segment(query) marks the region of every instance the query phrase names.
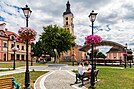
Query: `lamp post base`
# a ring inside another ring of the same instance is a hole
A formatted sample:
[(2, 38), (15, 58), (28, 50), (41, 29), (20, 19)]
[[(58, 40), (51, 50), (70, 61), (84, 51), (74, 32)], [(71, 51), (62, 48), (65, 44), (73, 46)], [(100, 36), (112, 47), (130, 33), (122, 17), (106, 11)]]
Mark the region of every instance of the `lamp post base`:
[(93, 89), (97, 88), (95, 86), (90, 86), (89, 88)]
[(25, 88), (23, 89), (30, 89), (30, 80), (29, 71), (26, 71), (25, 74)]

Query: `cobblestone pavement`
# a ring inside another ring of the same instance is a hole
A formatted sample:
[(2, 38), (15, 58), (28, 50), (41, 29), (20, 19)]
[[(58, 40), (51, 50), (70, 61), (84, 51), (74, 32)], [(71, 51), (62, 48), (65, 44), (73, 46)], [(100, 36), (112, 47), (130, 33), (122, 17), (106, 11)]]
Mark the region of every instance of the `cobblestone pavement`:
[(57, 70), (55, 71), (50, 75), (46, 78), (44, 85), (45, 85), (46, 89), (76, 89), (72, 87), (71, 84), (74, 84), (75, 78), (74, 76), (70, 75), (67, 71), (63, 70)]

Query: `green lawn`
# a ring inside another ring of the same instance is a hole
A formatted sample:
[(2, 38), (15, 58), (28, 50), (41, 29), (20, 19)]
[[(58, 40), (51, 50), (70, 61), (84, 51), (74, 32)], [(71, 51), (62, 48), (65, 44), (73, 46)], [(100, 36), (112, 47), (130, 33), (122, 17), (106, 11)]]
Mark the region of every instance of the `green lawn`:
[[(0, 68), (13, 68), (13, 62), (0, 62)], [(20, 67), (25, 65), (25, 62), (16, 62), (15, 65), (16, 63), (16, 67)]]
[[(21, 88), (19, 89), (24, 89), (23, 86), (24, 88), (24, 84), (25, 76), (24, 78), (25, 74), (26, 73), (16, 73), (18, 74), (13, 74), (9, 75), (1, 76), (0, 77), (12, 77), (13, 76), (16, 80), (16, 82), (20, 84)], [(30, 73), (30, 82), (31, 88), (29, 89), (35, 89), (33, 88), (34, 84), (33, 84), (38, 77), (48, 72), (49, 71), (34, 71), (36, 72), (32, 71)]]
[[(13, 68), (13, 62), (0, 62), (0, 68)], [(24, 61), (22, 61), (18, 62), (18, 60), (15, 64), (16, 68), (19, 67), (25, 66), (26, 62)], [(34, 61), (33, 66), (43, 66), (47, 64), (35, 63)], [(29, 60), (29, 66), (31, 66), (31, 62)]]
[(108, 68), (97, 68), (101, 71), (99, 71), (99, 76), (97, 77), (101, 80), (98, 82), (97, 81), (96, 88), (99, 89), (134, 89), (134, 69), (126, 68), (128, 69), (122, 69)]

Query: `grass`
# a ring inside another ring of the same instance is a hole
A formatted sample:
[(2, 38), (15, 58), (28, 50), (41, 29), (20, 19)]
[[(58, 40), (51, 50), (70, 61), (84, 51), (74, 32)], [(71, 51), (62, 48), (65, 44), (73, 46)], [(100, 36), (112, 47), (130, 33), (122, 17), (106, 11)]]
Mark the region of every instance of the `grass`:
[[(13, 68), (13, 62), (0, 62), (0, 68)], [(24, 61), (17, 62), (19, 61), (15, 62), (16, 69), (17, 67), (21, 67), (26, 65), (26, 62)], [(43, 66), (47, 64), (35, 63), (34, 61), (33, 66)], [(31, 62), (29, 60), (29, 66), (31, 66)]]
[[(120, 69), (117, 67), (118, 68), (103, 67), (99, 67), (101, 66), (97, 67), (97, 69), (99, 69), (98, 79), (101, 80), (95, 84), (96, 88), (97, 89), (134, 89), (134, 68)], [(84, 86), (88, 87), (91, 86), (89, 85), (91, 84), (88, 84)], [(73, 72), (77, 73), (76, 69), (75, 71), (74, 69)]]
[[(18, 74), (13, 74), (9, 75), (1, 76), (0, 77), (12, 77), (13, 76), (18, 84), (20, 84), (21, 88), (19, 89), (24, 89), (24, 84), (25, 76), (24, 78), (25, 74), (26, 73), (16, 73)], [(49, 71), (31, 71), (30, 74), (30, 86), (31, 88), (29, 89), (34, 89), (34, 84), (33, 84), (38, 77), (48, 72)]]
[(134, 89), (134, 69), (121, 69), (107, 68), (100, 68), (99, 71), (100, 69), (99, 73), (99, 77), (98, 77), (100, 80), (101, 81), (97, 83), (96, 86), (97, 89)]
[[(13, 68), (13, 62), (0, 62), (0, 68)], [(19, 62), (14, 63), (16, 64), (16, 68), (17, 67), (25, 66), (25, 62), (20, 62), (22, 63)]]

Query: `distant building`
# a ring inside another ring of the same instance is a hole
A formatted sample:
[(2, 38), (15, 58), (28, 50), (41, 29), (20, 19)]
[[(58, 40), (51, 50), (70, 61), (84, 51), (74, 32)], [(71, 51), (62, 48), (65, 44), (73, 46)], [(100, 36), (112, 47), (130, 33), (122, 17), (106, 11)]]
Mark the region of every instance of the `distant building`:
[(124, 60), (123, 56), (124, 58), (123, 53), (123, 52), (116, 48), (112, 47), (106, 54), (107, 54), (107, 58), (105, 59), (107, 59), (111, 60), (109, 59), (114, 60)]
[[(14, 46), (14, 39), (16, 39), (15, 46), (16, 47), (20, 50), (16, 51), (15, 55), (15, 59), (20, 61), (24, 61), (26, 58), (26, 45), (24, 41), (19, 37), (19, 35), (11, 31), (9, 31), (6, 27), (5, 29), (6, 23), (2, 23), (1, 25), (0, 23), (0, 61), (9, 61), (14, 60), (14, 53), (12, 49)], [(31, 54), (30, 56), (31, 50), (31, 46), (29, 43), (29, 61), (31, 58)]]
[[(81, 61), (86, 58), (85, 57), (86, 52), (79, 51), (79, 49), (81, 46), (76, 44), (75, 47), (72, 48), (72, 49), (65, 53), (63, 53), (63, 62), (65, 60), (69, 60), (70, 58), (70, 61)], [(64, 26), (63, 27), (68, 30), (71, 31), (69, 32), (73, 34), (72, 35), (76, 38), (74, 34), (74, 28), (73, 19), (74, 17), (72, 11), (71, 13), (70, 5), (69, 1), (67, 1), (66, 8), (66, 10), (63, 14), (63, 22)]]

